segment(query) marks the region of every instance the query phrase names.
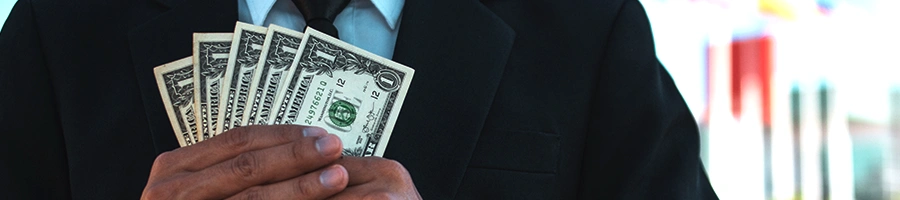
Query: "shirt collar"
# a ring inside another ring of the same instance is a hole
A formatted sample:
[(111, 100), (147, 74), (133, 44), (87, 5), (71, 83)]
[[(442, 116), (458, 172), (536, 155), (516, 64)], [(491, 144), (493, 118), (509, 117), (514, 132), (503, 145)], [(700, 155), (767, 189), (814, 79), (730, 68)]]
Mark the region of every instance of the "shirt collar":
[(247, 7), (250, 13), (251, 19), (253, 24), (259, 25), (264, 23), (265, 19), (277, 0), (246, 0)]
[[(405, 0), (370, 0), (373, 5), (378, 9), (392, 30), (396, 30), (396, 29)], [(254, 24), (264, 24), (265, 19), (277, 0), (246, 0), (247, 6)]]
[(392, 30), (396, 30), (397, 24), (399, 21), (400, 16), (405, 0), (371, 0), (375, 6), (381, 13), (388, 24)]

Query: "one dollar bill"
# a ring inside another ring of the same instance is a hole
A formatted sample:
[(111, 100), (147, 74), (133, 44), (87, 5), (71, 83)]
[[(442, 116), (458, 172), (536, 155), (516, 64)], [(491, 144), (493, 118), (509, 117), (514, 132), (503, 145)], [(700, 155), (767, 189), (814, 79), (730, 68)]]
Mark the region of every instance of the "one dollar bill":
[(273, 24), (269, 26), (262, 53), (256, 70), (253, 74), (250, 97), (245, 112), (243, 121), (248, 125), (264, 125), (268, 124), (268, 119), (272, 114), (276, 96), (278, 91), (283, 89), (290, 69), (297, 65), (292, 65), (298, 51), (303, 35), (302, 33), (278, 26)]
[(194, 76), (194, 106), (197, 119), (202, 119), (198, 121), (198, 138), (201, 141), (205, 140), (214, 135), (217, 124), (218, 113), (221, 100), (220, 96), (224, 74), (226, 68), (233, 37), (233, 33), (194, 33), (193, 50)]
[(317, 31), (308, 27), (300, 45), (301, 52), (297, 58), (287, 86), (277, 94), (277, 110), (271, 121), (278, 124), (293, 124), (319, 126), (340, 137), (344, 146), (343, 154), (353, 156), (382, 156), (389, 140), (390, 136), (414, 73), (413, 69), (371, 53)]
[(171, 124), (180, 145), (181, 146), (188, 146), (198, 142), (198, 138), (196, 137), (197, 123), (194, 107), (193, 105), (194, 101), (194, 83), (193, 79), (194, 73), (194, 69), (191, 56), (176, 61), (159, 66), (154, 68), (154, 73), (161, 96)]
[(235, 29), (226, 69), (223, 88), (226, 91), (223, 104), (220, 105), (217, 126), (216, 130), (217, 134), (239, 126), (243, 125), (242, 121), (244, 110), (248, 100), (254, 71), (258, 63), (267, 30), (266, 28), (240, 22), (237, 22)]

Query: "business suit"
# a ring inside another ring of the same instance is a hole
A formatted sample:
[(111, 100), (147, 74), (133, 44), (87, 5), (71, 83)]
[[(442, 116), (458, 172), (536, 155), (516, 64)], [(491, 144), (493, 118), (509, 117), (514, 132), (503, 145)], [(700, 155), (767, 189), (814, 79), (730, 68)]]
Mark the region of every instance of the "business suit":
[[(482, 2), (464, 0), (406, 1), (393, 59), (417, 70), (384, 157), (400, 161), (407, 169), (424, 199), (571, 199), (575, 198), (660, 199), (715, 199), (698, 156), (699, 148), (696, 124), (668, 74), (656, 60), (645, 12), (636, 0), (604, 0), (579, 2), (486, 0)], [(191, 32), (231, 32), (237, 17), (237, 5), (216, 0), (55, 1), (51, 0), (19, 0), (0, 36), (0, 90), (7, 94), (0, 100), (0, 141), (5, 148), (0, 166), (1, 192), (16, 197), (71, 197), (75, 199), (131, 199), (139, 197), (155, 155), (178, 147), (166, 116), (152, 73), (152, 67), (190, 55)]]

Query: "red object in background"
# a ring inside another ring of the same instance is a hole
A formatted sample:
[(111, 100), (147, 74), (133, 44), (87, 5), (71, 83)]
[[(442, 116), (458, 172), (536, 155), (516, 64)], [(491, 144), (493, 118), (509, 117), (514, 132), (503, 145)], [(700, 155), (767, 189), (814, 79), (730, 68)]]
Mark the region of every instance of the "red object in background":
[(768, 36), (762, 36), (753, 38), (733, 41), (731, 48), (732, 52), (732, 111), (735, 117), (739, 117), (743, 107), (741, 98), (745, 88), (743, 84), (758, 84), (760, 91), (762, 114), (764, 125), (770, 125), (771, 113), (771, 83), (773, 59), (772, 52), (772, 37)]

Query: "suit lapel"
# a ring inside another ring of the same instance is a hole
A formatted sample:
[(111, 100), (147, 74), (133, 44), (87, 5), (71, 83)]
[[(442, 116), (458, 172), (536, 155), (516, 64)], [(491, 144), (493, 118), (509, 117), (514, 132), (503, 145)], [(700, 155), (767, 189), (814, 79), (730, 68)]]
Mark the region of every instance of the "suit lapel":
[(192, 43), (192, 32), (232, 32), (237, 18), (237, 4), (232, 1), (206, 0), (185, 0), (178, 2), (171, 0), (157, 0), (162, 4), (171, 8), (153, 19), (129, 31), (129, 43), (136, 74), (154, 142), (158, 153), (177, 148), (178, 144), (173, 131), (171, 127), (153, 76), (153, 67), (183, 58), (191, 55)]
[(447, 0), (421, 1), (406, 1), (393, 60), (414, 68), (416, 72), (384, 156), (400, 161), (408, 168), (421, 194), (428, 197), (454, 197), (461, 181), (491, 105), (515, 37), (515, 32), (505, 23), (482, 4), (473, 0)]

